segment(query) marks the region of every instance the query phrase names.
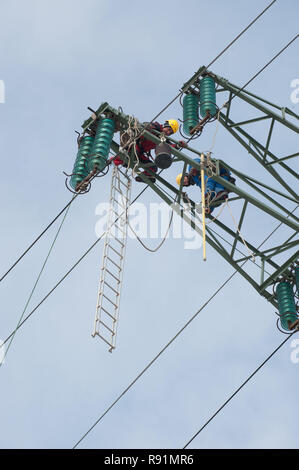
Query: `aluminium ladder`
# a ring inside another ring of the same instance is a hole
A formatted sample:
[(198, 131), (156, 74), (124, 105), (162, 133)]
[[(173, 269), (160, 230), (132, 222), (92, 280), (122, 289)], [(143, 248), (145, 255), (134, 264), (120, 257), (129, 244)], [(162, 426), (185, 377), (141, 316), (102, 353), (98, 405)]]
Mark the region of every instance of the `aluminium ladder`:
[(110, 205), (108, 213), (108, 221), (103, 253), (95, 318), (92, 336), (98, 335), (109, 347), (109, 353), (115, 349), (117, 328), (119, 314), (120, 296), (123, 275), (124, 263), (127, 239), (128, 215), (128, 210), (130, 205), (131, 183), (129, 176), (118, 167), (114, 165), (112, 176), (110, 198)]

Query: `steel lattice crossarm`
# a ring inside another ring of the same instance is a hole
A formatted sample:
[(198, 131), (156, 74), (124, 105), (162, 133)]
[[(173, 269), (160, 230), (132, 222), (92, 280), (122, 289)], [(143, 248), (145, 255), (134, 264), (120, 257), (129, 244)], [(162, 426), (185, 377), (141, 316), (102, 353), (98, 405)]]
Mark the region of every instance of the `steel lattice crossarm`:
[[(234, 225), (230, 227), (219, 220), (209, 216), (213, 223), (214, 228), (220, 229), (220, 233), (207, 226), (207, 242), (249, 282), (256, 290), (277, 308), (277, 303), (271, 287), (281, 276), (288, 277), (293, 276), (291, 267), (298, 258), (298, 247), (299, 241), (294, 239), (298, 233), (298, 218), (293, 214), (287, 211), (288, 217), (245, 191), (239, 187), (228, 182), (218, 175), (220, 165), (229, 166), (220, 160), (213, 160), (215, 167), (214, 179), (222, 184), (233, 193), (239, 196), (228, 199), (231, 201), (241, 200), (243, 202), (237, 229)], [(257, 245), (240, 236), (240, 229), (246, 235), (246, 213), (250, 205), (268, 214), (274, 221), (278, 221), (291, 229), (291, 234), (287, 240), (281, 240), (281, 244), (273, 246), (265, 250), (259, 250)], [(167, 204), (176, 209), (178, 214), (202, 236), (202, 229), (200, 217), (196, 221), (195, 204), (189, 197), (191, 205), (190, 209), (182, 204), (184, 199), (180, 197), (180, 190), (159, 175), (155, 175), (161, 185), (153, 184), (146, 176), (142, 176), (144, 180)], [(182, 152), (172, 149), (177, 159), (200, 169), (200, 165)], [(257, 268), (255, 274), (242, 267), (244, 261), (252, 259), (253, 254), (256, 260), (255, 264)], [(240, 246), (244, 251), (244, 242), (252, 253), (246, 257), (238, 255)], [(173, 192), (173, 200), (163, 191), (163, 186)], [(157, 142), (160, 140), (145, 132), (146, 137)], [(237, 175), (237, 171), (230, 167), (231, 173)], [(232, 248), (228, 249), (224, 246), (223, 240)], [(114, 149), (117, 153), (118, 146), (114, 142)], [(279, 264), (274, 260), (280, 255)], [(178, 208), (175, 201), (182, 202)], [(280, 261), (284, 255), (284, 262)]]
[[(173, 159), (173, 164), (183, 165), (183, 177), (189, 165), (198, 170), (203, 170), (205, 174), (224, 186), (229, 192), (230, 196), (228, 200), (237, 222), (224, 223), (217, 217), (208, 216), (211, 222), (206, 228), (206, 242), (240, 273), (255, 289), (261, 295), (277, 308), (279, 303), (274, 287), (283, 281), (295, 283), (295, 273), (298, 256), (298, 218), (294, 212), (299, 202), (296, 193), (284, 185), (284, 190), (267, 185), (262, 181), (245, 174), (229, 165), (220, 159), (215, 159), (206, 154), (202, 165), (195, 161), (184, 151), (171, 148)], [(188, 223), (201, 235), (202, 231), (202, 224), (197, 212), (195, 203), (189, 199), (190, 204), (186, 207), (186, 198), (183, 194), (181, 184), (180, 188), (175, 187), (160, 175), (154, 174), (158, 182), (154, 183), (146, 176), (141, 174), (143, 181), (148, 184), (157, 195), (169, 205)], [(123, 113), (121, 109), (115, 109), (105, 103), (82, 125), (84, 132), (92, 133), (95, 122), (103, 116), (110, 116), (115, 122), (115, 129), (122, 133), (129, 129), (133, 117)], [(282, 228), (279, 232), (279, 240), (272, 244), (263, 249), (259, 248), (260, 240), (255, 240), (253, 226), (257, 220), (262, 220), (271, 227), (276, 226), (278, 221)], [(128, 153), (125, 146), (121, 147), (113, 140), (110, 147), (114, 153), (121, 155), (122, 159), (132, 168), (146, 168), (137, 161), (132, 148)], [(142, 135), (157, 144), (161, 143), (160, 134), (154, 135), (135, 119), (139, 132), (135, 138)], [(220, 167), (227, 168), (236, 179), (237, 183), (233, 184), (220, 176)], [(186, 150), (200, 156), (201, 152), (188, 146)], [(270, 170), (272, 175), (281, 185), (281, 181)], [(201, 200), (199, 190), (198, 195), (197, 203)], [(282, 201), (288, 201), (288, 209)], [(269, 171), (267, 164), (262, 166)], [(173, 197), (168, 196), (170, 190)], [(178, 144), (175, 140), (169, 139)]]
[[(295, 152), (289, 155), (277, 156), (275, 152), (270, 150), (274, 132), (280, 132), (281, 128), (287, 128), (298, 135), (299, 131), (299, 116), (287, 107), (283, 107), (273, 103), (248, 91), (224, 78), (217, 75), (210, 71), (206, 70), (204, 74), (204, 77), (211, 77), (218, 86), (216, 93), (217, 97), (226, 95), (225, 100), (223, 97), (223, 106), (219, 109), (215, 102), (216, 115), (212, 116), (214, 119), (219, 116), (219, 121), (227, 130), (256, 160), (270, 174), (278, 181), (281, 186), (293, 196), (297, 198), (297, 194), (293, 187), (286, 182), (286, 178), (282, 177), (279, 170), (284, 169), (287, 175), (291, 176), (297, 183), (298, 179), (298, 172), (287, 163), (294, 162), (299, 153)], [(248, 115), (254, 110), (259, 116), (239, 121), (234, 119), (233, 115), (236, 99), (246, 103)], [(269, 120), (269, 126), (264, 143), (259, 142), (245, 127), (249, 124), (259, 125)], [(197, 96), (200, 101), (200, 89), (203, 76), (199, 76), (191, 79), (183, 85), (182, 92)], [(200, 69), (205, 70), (205, 66)]]

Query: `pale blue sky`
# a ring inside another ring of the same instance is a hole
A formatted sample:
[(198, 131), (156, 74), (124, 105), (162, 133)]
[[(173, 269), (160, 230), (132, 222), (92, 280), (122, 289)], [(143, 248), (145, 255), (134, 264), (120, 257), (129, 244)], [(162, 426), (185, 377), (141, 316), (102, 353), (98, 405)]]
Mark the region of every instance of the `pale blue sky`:
[[(88, 116), (87, 105), (96, 108), (103, 100), (147, 122), (174, 97), (183, 83), (201, 66), (209, 63), (269, 2), (254, 0), (250, 2), (233, 0), (208, 2), (191, 0), (166, 2), (47, 0), (0, 0), (0, 80), (4, 80), (6, 89), (5, 104), (0, 104), (2, 172), (1, 185), (1, 275), (71, 197), (65, 188), (63, 171), (71, 171), (76, 153), (76, 136), (74, 132)], [(136, 241), (129, 239), (127, 253), (116, 351), (111, 356), (100, 339), (91, 337), (103, 244), (99, 244), (20, 330), (1, 369), (0, 448), (71, 448), (93, 422), (234, 270), (208, 246), (207, 262), (203, 264), (201, 251), (183, 250), (183, 240), (168, 240), (157, 254), (146, 252)], [(228, 397), (284, 338), (276, 329), (274, 309), (238, 274), (207, 307), (159, 360), (124, 397), (81, 444), (81, 448), (181, 448)], [(297, 380), (299, 365), (290, 361), (291, 348), (288, 343), (191, 444), (189, 448), (298, 448), (298, 430)], [(241, 86), (298, 33), (299, 6), (295, 0), (279, 1), (212, 66), (211, 70)], [(72, 207), (47, 268), (31, 303), (32, 308), (95, 240), (96, 205), (109, 199), (109, 177), (95, 181), (90, 193), (77, 199)], [(55, 233), (56, 225), (0, 285), (1, 305), (0, 338), (4, 339), (15, 326)], [(298, 113), (299, 108), (290, 101), (292, 79), (298, 78), (298, 46), (296, 42), (249, 86), (251, 91)], [(214, 150), (216, 155), (242, 171), (265, 178), (253, 160), (223, 129), (219, 129)], [(253, 210), (244, 234), (258, 243), (277, 225)], [(284, 132), (274, 137), (277, 154), (295, 153), (293, 135)], [(215, 130), (214, 122), (194, 144), (195, 148), (204, 150), (210, 147)], [(181, 117), (181, 108), (176, 102), (159, 120)], [(148, 190), (140, 200), (148, 204), (158, 198)], [(180, 168), (172, 166), (166, 176), (173, 183)], [(134, 196), (142, 187), (136, 184), (133, 188)], [(222, 221), (230, 220), (228, 213), (223, 213)], [(156, 246), (157, 240), (148, 240), (149, 245)], [(191, 195), (198, 197), (194, 188)]]

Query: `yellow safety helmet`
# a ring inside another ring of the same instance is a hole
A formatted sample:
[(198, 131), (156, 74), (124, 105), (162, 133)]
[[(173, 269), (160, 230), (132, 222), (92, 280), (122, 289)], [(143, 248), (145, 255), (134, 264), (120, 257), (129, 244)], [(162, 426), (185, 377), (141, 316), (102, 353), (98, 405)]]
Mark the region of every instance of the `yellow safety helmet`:
[(164, 125), (165, 127), (166, 125), (170, 126), (174, 134), (175, 133), (176, 133), (179, 128), (179, 124), (177, 120), (171, 119), (169, 120), (167, 120)]
[(181, 182), (182, 174), (181, 172), (178, 176), (177, 174), (176, 181), (177, 183), (180, 187)]

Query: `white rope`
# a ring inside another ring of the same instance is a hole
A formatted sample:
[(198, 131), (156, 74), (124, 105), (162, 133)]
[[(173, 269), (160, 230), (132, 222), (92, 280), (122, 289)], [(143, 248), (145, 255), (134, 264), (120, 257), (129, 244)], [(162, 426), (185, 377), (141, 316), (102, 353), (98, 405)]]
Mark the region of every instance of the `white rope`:
[[(134, 235), (141, 245), (147, 250), (151, 252), (157, 252), (161, 247), (164, 243), (167, 237), (172, 223), (173, 217), (173, 209), (170, 216), (170, 218), (169, 223), (165, 234), (162, 240), (157, 247), (153, 249), (148, 247), (144, 243), (135, 231), (131, 225), (129, 220), (127, 204), (124, 201), (124, 196), (123, 192), (121, 188), (119, 174), (117, 178), (118, 180), (118, 188), (121, 195), (122, 201), (123, 203), (126, 208), (125, 215), (126, 219), (125, 221), (128, 225)], [(128, 178), (130, 179), (130, 177), (128, 174)]]
[(154, 249), (150, 248), (144, 244), (144, 243), (137, 234), (134, 230), (130, 224), (129, 220), (128, 223), (128, 225), (131, 230), (136, 237), (137, 239), (143, 247), (147, 250), (151, 252), (157, 252), (161, 247), (164, 243), (166, 239), (170, 229), (172, 223), (173, 217), (173, 210), (172, 210), (168, 227), (164, 236), (162, 240), (159, 245), (155, 248)]
[(218, 133), (219, 125), (220, 112), (222, 108), (220, 108), (217, 115), (217, 123), (215, 132), (212, 139), (212, 143), (210, 148), (209, 153), (212, 153), (212, 149), (213, 149), (215, 144), (217, 133)]
[(254, 254), (249, 248), (239, 229), (238, 224), (236, 222), (234, 217), (230, 206), (227, 200), (226, 203), (226, 204), (228, 208), (231, 215), (232, 219), (241, 238), (245, 247), (252, 258), (253, 262), (255, 262), (255, 258)]

